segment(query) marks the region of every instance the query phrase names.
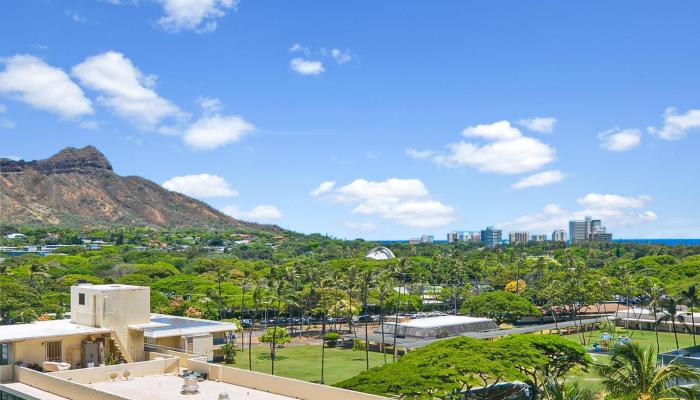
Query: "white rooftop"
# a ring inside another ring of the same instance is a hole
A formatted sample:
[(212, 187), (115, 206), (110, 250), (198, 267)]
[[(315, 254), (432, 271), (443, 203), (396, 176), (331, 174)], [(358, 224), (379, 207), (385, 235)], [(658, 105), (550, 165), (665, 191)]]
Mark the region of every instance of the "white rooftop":
[(0, 326), (0, 342), (7, 342), (65, 336), (109, 333), (112, 329), (90, 327), (76, 324), (67, 319), (60, 320), (40, 321), (26, 324), (4, 325)]
[(145, 337), (154, 338), (194, 335), (221, 332), (234, 331), (238, 329), (234, 323), (198, 319), (162, 314), (151, 314), (150, 322), (146, 324), (130, 325), (129, 328), (143, 331)]
[(96, 290), (101, 291), (109, 291), (124, 290), (128, 289), (133, 290), (146, 290), (150, 288), (143, 286), (139, 286), (119, 284), (102, 284), (98, 285), (90, 284), (80, 284), (76, 286), (83, 288)]
[[(12, 382), (8, 383), (4, 383), (0, 384), (0, 389), (3, 388), (11, 394), (19, 395), (23, 394), (27, 396), (26, 398), (31, 399), (46, 400), (68, 400), (67, 398), (56, 395), (33, 387), (22, 383), (16, 382)], [(24, 398), (26, 397), (18, 397), (20, 398)]]
[(200, 393), (185, 395), (180, 393), (183, 382), (182, 378), (172, 374), (137, 377), (127, 380), (106, 381), (98, 382), (88, 385), (102, 391), (110, 393), (130, 399), (167, 400), (183, 399), (200, 400), (206, 399), (208, 400), (217, 399), (220, 393), (226, 392), (231, 399), (250, 400), (285, 400), (293, 398), (226, 383), (207, 380), (198, 383)]
[(400, 323), (399, 326), (413, 327), (418, 328), (431, 328), (448, 326), (465, 324), (477, 322), (492, 321), (488, 318), (482, 318), (463, 316), (439, 316), (435, 317), (430, 317), (413, 319), (407, 322)]

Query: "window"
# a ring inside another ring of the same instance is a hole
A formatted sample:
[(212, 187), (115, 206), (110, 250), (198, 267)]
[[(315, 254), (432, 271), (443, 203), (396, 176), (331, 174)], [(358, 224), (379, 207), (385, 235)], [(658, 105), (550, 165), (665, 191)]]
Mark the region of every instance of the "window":
[(79, 293), (78, 296), (78, 301), (79, 305), (85, 305), (85, 294), (83, 293)]
[(10, 343), (0, 343), (0, 365), (9, 365), (10, 361), (9, 350), (10, 352)]
[(45, 360), (53, 362), (61, 362), (62, 360), (61, 341), (46, 341), (45, 344)]

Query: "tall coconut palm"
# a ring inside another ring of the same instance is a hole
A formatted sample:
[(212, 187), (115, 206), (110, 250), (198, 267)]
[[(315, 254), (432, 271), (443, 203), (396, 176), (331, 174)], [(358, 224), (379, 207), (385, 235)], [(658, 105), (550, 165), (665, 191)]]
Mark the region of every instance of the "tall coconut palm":
[[(365, 315), (367, 314), (367, 298), (369, 289), (375, 277), (374, 275), (374, 271), (370, 269), (366, 269), (361, 272), (361, 289), (363, 307), (362, 314)], [(368, 335), (368, 321), (365, 320), (364, 324), (365, 336), (365, 348), (366, 370), (369, 370), (369, 363), (368, 346), (369, 342)]]
[(657, 319), (656, 323), (657, 325), (665, 321), (670, 321), (672, 325), (672, 329), (675, 339), (676, 349), (679, 349), (679, 345), (676, 327), (677, 315), (678, 310), (677, 309), (678, 304), (676, 299), (670, 297), (665, 299), (662, 303), (662, 308), (664, 312), (664, 315)]
[(401, 300), (401, 288), (405, 283), (405, 274), (408, 269), (410, 262), (408, 258), (402, 256), (394, 266), (393, 272), (399, 276), (400, 282), (399, 292), (397, 297), (396, 312), (394, 324), (393, 341), (393, 361), (396, 362), (397, 352), (396, 343), (398, 330), (399, 316)]
[(631, 343), (619, 347), (611, 359), (609, 364), (596, 364), (597, 373), (603, 378), (603, 383), (610, 394), (617, 398), (642, 400), (683, 399), (692, 400), (697, 399), (697, 391), (695, 384), (700, 382), (700, 373), (690, 366), (674, 361), (665, 365), (658, 365), (656, 354), (652, 347), (644, 347), (637, 343)]
[(381, 348), (384, 358), (384, 364), (388, 363), (387, 362), (387, 357), (385, 349), (385, 337), (384, 322), (385, 318), (384, 307), (386, 301), (394, 290), (395, 282), (391, 276), (387, 275), (383, 275), (377, 280), (376, 289), (379, 302), (380, 314), (380, 325), (382, 341)]
[[(241, 285), (242, 292), (241, 303), (241, 322), (246, 314), (245, 312), (246, 310), (245, 299), (246, 291), (250, 288), (250, 284), (252, 273), (250, 270), (244, 270)], [(244, 344), (245, 340), (243, 339), (241, 342), (241, 351), (244, 351)], [(245, 328), (243, 328), (243, 338), (245, 338)], [(250, 328), (252, 331), (252, 323)]]
[(358, 280), (360, 279), (361, 273), (360, 269), (357, 265), (351, 264), (344, 272), (342, 279), (338, 283), (342, 284), (348, 297), (348, 301), (347, 322), (349, 331), (353, 331), (356, 339), (357, 333), (353, 325), (353, 294), (358, 285)]
[[(649, 298), (649, 302), (648, 307), (652, 314), (654, 319), (656, 320), (658, 312), (660, 311), (662, 304), (662, 300), (663, 290), (659, 285), (653, 284), (649, 289), (647, 294)], [(658, 327), (658, 323), (654, 323), (654, 327), (656, 342), (657, 354), (660, 350), (659, 337)]]
[(322, 311), (322, 320), (321, 341), (322, 347), (321, 368), (320, 383), (324, 385), (325, 359), (325, 339), (327, 316), (327, 307), (326, 292), (332, 282), (326, 274), (320, 273), (316, 282), (318, 290), (320, 294), (319, 304), (320, 304)]
[[(258, 315), (259, 309), (261, 305), (265, 300), (265, 286), (266, 282), (263, 278), (254, 283), (252, 290), (253, 306), (254, 310), (253, 317), (253, 325), (255, 319)], [(248, 353), (249, 361), (249, 370), (253, 371), (252, 370), (252, 339), (253, 327), (249, 331), (249, 349)]]
[[(277, 324), (279, 318), (281, 306), (284, 295), (288, 282), (286, 279), (286, 275), (281, 271), (274, 269), (270, 273), (270, 277), (272, 280), (272, 290), (276, 304), (275, 311), (275, 323), (273, 327), (271, 358), (271, 375), (274, 375), (275, 371), (276, 352)], [(277, 267), (281, 269), (283, 267)]]
[(696, 330), (694, 318), (694, 308), (698, 303), (698, 296), (697, 289), (695, 285), (691, 285), (687, 290), (681, 292), (681, 297), (686, 304), (690, 308), (691, 320), (691, 328), (693, 340), (693, 346), (697, 346), (696, 341)]

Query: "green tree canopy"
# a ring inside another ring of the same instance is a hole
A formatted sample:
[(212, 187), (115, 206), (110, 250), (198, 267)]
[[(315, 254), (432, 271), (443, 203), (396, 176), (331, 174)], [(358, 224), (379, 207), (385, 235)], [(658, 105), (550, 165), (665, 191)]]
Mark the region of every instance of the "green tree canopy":
[(486, 317), (491, 318), (498, 324), (506, 322), (514, 322), (525, 316), (540, 315), (539, 309), (532, 304), (529, 300), (520, 295), (503, 291), (492, 291), (477, 296), (473, 296), (465, 300), (462, 305), (461, 313), (477, 317)]

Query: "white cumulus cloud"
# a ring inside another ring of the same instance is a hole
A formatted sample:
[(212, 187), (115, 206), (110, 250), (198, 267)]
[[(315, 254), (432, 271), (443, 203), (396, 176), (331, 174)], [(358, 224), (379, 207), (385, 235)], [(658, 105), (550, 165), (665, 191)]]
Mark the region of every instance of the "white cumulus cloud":
[(317, 188), (312, 190), (309, 192), (310, 196), (315, 197), (317, 197), (321, 195), (329, 192), (333, 190), (335, 186), (336, 182), (334, 181), (325, 181), (320, 184)]
[(228, 10), (236, 8), (237, 0), (160, 0), (165, 15), (158, 20), (159, 25), (167, 31), (176, 32), (184, 30), (193, 30), (200, 33), (214, 31), (217, 27), (218, 21), (225, 16)]
[(445, 225), (455, 220), (453, 207), (432, 199), (426, 186), (419, 179), (404, 179), (392, 178), (384, 181), (369, 181), (362, 179), (358, 179), (342, 187), (336, 187), (325, 182), (317, 190), (312, 192), (333, 203), (344, 204), (352, 207), (351, 212), (360, 215), (371, 215), (386, 219), (392, 220), (402, 225), (417, 227), (433, 227)]
[(598, 135), (600, 142), (600, 147), (609, 151), (620, 152), (626, 151), (636, 147), (641, 143), (641, 132), (636, 129), (624, 129), (614, 128), (601, 133)]
[(188, 146), (196, 150), (211, 150), (238, 141), (244, 136), (256, 130), (255, 126), (244, 119), (240, 116), (222, 116), (218, 115), (206, 116), (201, 118), (190, 126), (186, 131), (184, 135), (183, 140)]
[(549, 171), (545, 171), (528, 176), (520, 180), (511, 186), (512, 188), (517, 189), (532, 187), (539, 187), (548, 185), (562, 181), (566, 176), (559, 170), (551, 170)]
[(4, 64), (5, 68), (0, 74), (0, 94), (28, 104), (34, 108), (56, 114), (63, 118), (71, 119), (94, 113), (90, 102), (81, 89), (62, 69), (51, 66), (38, 57), (18, 54), (14, 56), (0, 59), (0, 63)]
[(349, 51), (343, 51), (339, 49), (331, 49), (330, 53), (333, 59), (339, 64), (343, 64), (348, 62), (351, 61), (352, 57)]
[(209, 115), (220, 111), (222, 107), (221, 101), (217, 98), (207, 97), (199, 97), (196, 101), (197, 103), (202, 109), (205, 114)]
[(658, 217), (654, 211), (648, 210), (640, 212), (639, 208), (645, 208), (652, 198), (646, 195), (632, 196), (626, 196), (615, 194), (606, 194), (590, 193), (576, 200), (581, 208), (575, 211), (569, 211), (554, 203), (548, 204), (540, 211), (530, 214), (526, 214), (512, 220), (499, 224), (499, 226), (512, 229), (545, 232), (555, 229), (568, 229), (568, 220), (580, 220), (587, 216), (601, 219), (604, 225), (612, 229), (636, 224), (647, 221), (655, 221)]
[(502, 141), (518, 139), (522, 137), (521, 132), (507, 121), (500, 121), (492, 124), (481, 124), (465, 128), (462, 133), (464, 137), (475, 137), (485, 139), (491, 141)]
[(416, 159), (429, 159), (433, 157), (438, 154), (438, 152), (431, 150), (418, 150), (413, 148), (409, 148), (405, 150), (406, 154)]
[(230, 183), (225, 179), (219, 176), (205, 173), (201, 174), (196, 174), (172, 177), (161, 185), (168, 190), (175, 191), (190, 196), (198, 198), (233, 197), (238, 196), (239, 193), (231, 187)]
[(295, 58), (290, 61), (290, 68), (296, 72), (303, 75), (317, 75), (325, 71), (322, 61), (307, 60), (302, 58)]
[(667, 140), (678, 140), (684, 138), (689, 131), (700, 129), (700, 109), (691, 109), (684, 113), (679, 114), (675, 108), (666, 108), (664, 115), (664, 123), (663, 127), (659, 129), (652, 127), (648, 128), (649, 132), (656, 135), (662, 139)]
[(409, 149), (405, 152), (410, 156), (419, 159), (430, 159), (437, 164), (448, 167), (470, 166), (476, 169), (480, 172), (504, 174), (515, 174), (531, 172), (537, 170), (555, 160), (555, 148), (537, 139), (525, 136), (507, 121), (500, 121), (491, 124), (481, 124), (464, 129), (463, 136), (470, 138), (480, 139), (487, 143), (476, 143), (464, 141), (448, 144), (449, 152), (443, 153), (431, 150), (421, 150)]
[(267, 222), (273, 220), (281, 219), (283, 216), (280, 210), (274, 206), (270, 205), (259, 205), (249, 210), (241, 210), (238, 206), (230, 205), (222, 208), (222, 212), (234, 218), (254, 222)]
[(133, 64), (130, 60), (120, 53), (111, 51), (86, 58), (82, 63), (73, 67), (72, 74), (77, 77), (82, 85), (99, 93), (98, 101), (122, 117), (131, 121), (141, 128), (146, 129), (152, 129), (164, 119), (168, 117), (177, 117), (183, 115), (178, 107), (168, 100), (161, 97), (154, 91), (156, 77), (151, 75), (144, 75)]
[(640, 208), (644, 207), (646, 203), (653, 199), (649, 195), (632, 196), (625, 196), (613, 194), (609, 194), (589, 193), (582, 198), (578, 199), (578, 203), (583, 207), (591, 209), (606, 208), (612, 208), (616, 209), (623, 208)]
[(522, 119), (516, 122), (520, 125), (531, 131), (542, 133), (552, 133), (557, 123), (556, 118), (550, 117), (537, 117), (529, 119)]
[(536, 139), (528, 137), (521, 137), (514, 140), (506, 140), (482, 145), (478, 145), (462, 141), (448, 145), (451, 150), (450, 154), (434, 156), (433, 160), (439, 164), (452, 167), (457, 166), (470, 166), (475, 168), (480, 172), (488, 172), (502, 174), (514, 174), (530, 172), (538, 169), (553, 161), (555, 157), (555, 150), (550, 146)]

